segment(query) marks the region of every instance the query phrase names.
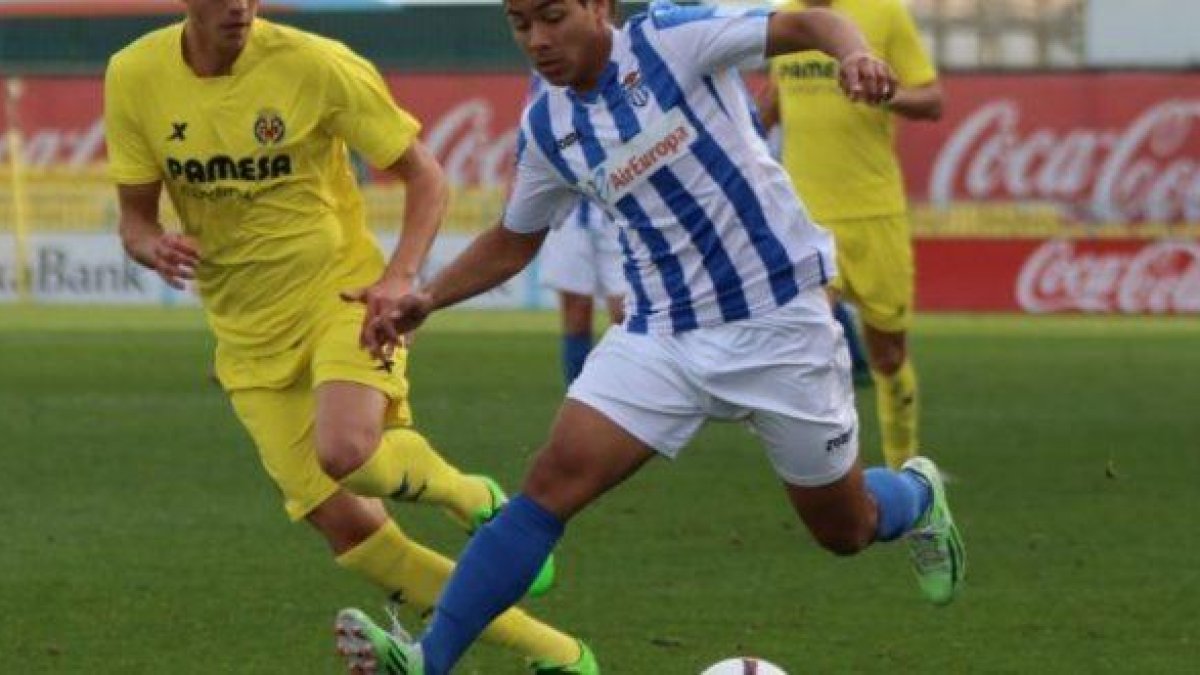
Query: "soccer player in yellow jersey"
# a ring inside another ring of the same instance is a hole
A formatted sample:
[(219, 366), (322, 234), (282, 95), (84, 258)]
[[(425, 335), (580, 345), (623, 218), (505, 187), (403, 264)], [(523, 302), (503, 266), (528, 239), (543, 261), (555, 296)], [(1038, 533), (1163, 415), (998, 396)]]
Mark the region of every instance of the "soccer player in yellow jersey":
[[(444, 214), (448, 188), (438, 163), (417, 139), (420, 124), (395, 104), (376, 69), (339, 43), (257, 19), (257, 0), (185, 0), (185, 21), (142, 37), (112, 57), (105, 80), (105, 116), (111, 172), (119, 191), (121, 239), (129, 255), (177, 288), (194, 279), (217, 342), (216, 370), (236, 413), (249, 432), (293, 519), (307, 521), (327, 540), (339, 564), (358, 573), (422, 611), (433, 606), (453, 563), (409, 539), (390, 518), (380, 497), (441, 505), (468, 529), (493, 515), (505, 497), (488, 478), (465, 475), (445, 462), (412, 427), (402, 347), (379, 363), (358, 345), (365, 311), (383, 311), (409, 291)], [(517, 611), (500, 616), (489, 628), (491, 638), (555, 672), (597, 672), (594, 660), (582, 643)], [(365, 225), (363, 203), (351, 171), (348, 148), (407, 184), (403, 232), (387, 264)], [(182, 221), (183, 233), (166, 233), (159, 222), (159, 196), (165, 187)], [(350, 662), (352, 670), (370, 672), (377, 664)]]
[(935, 69), (922, 46), (915, 24), (901, 0), (793, 0), (784, 9), (798, 10), (816, 6), (829, 7), (849, 17), (863, 33), (873, 51), (893, 67), (900, 86), (888, 103), (877, 105), (850, 101), (838, 89), (838, 64), (828, 56), (814, 51), (783, 55), (770, 60), (770, 85), (759, 100), (765, 125), (781, 124), (783, 138), (782, 161), (814, 219), (835, 234), (839, 275), (830, 286), (836, 300), (844, 295), (860, 309), (876, 393), (884, 456), (889, 466), (896, 469), (917, 452), (918, 395), (916, 374), (907, 350), (907, 333), (912, 322), (914, 267), (903, 181), (894, 148), (894, 114), (912, 120), (938, 120), (942, 114), (943, 94)]

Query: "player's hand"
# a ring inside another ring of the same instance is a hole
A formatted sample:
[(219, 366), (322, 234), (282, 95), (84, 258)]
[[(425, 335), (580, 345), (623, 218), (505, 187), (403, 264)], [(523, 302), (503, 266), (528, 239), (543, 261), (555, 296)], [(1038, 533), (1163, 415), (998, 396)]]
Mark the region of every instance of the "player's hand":
[(406, 329), (393, 335), (382, 328), (383, 321), (377, 321), (382, 317), (392, 316), (410, 294), (412, 290), (411, 282), (382, 279), (371, 286), (361, 289), (339, 293), (343, 301), (363, 303), (366, 307), (366, 313), (360, 331), (359, 341), (361, 346), (371, 351), (372, 355), (385, 361), (389, 360), (393, 347), (406, 345)]
[(898, 85), (895, 73), (887, 63), (868, 52), (860, 51), (846, 56), (841, 60), (839, 70), (840, 85), (850, 100), (875, 105), (886, 103), (895, 95)]
[(364, 329), (364, 345), (375, 358), (386, 359), (395, 347), (405, 344), (407, 335), (416, 330), (434, 310), (434, 300), (428, 293), (415, 292), (403, 296), (386, 310), (368, 319)]
[(176, 289), (183, 290), (186, 286), (185, 282), (195, 278), (195, 270), (200, 261), (199, 249), (195, 240), (182, 233), (162, 233), (153, 240), (150, 255), (153, 269), (167, 284)]

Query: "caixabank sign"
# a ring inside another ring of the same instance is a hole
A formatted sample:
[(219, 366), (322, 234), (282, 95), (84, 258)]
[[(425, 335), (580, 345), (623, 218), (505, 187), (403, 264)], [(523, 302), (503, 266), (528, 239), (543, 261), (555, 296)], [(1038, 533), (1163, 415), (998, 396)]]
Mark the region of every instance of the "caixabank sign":
[[(161, 281), (155, 272), (141, 267), (127, 258), (115, 233), (50, 233), (31, 236), (27, 244), (24, 264), (19, 264), (9, 238), (0, 233), (0, 303), (13, 302), (21, 297), (23, 280), (28, 299), (45, 304), (122, 304), (197, 305), (198, 298), (189, 290), (177, 291)], [(554, 295), (539, 282), (540, 263), (536, 261), (529, 268), (499, 287), (465, 302), (465, 306), (480, 308), (536, 309), (554, 307)], [(471, 235), (452, 233), (440, 237), (432, 248), (421, 272), (421, 279), (431, 278), (470, 243)], [(382, 233), (378, 238), (383, 251), (391, 251), (397, 238), (391, 233)]]

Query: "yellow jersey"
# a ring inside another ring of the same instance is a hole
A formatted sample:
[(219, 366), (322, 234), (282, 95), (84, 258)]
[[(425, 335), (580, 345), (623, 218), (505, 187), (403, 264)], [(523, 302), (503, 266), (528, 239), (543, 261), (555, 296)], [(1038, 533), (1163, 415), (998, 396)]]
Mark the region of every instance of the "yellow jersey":
[[(892, 114), (885, 108), (850, 102), (838, 87), (838, 62), (821, 52), (807, 51), (771, 58), (770, 75), (778, 91), (779, 111), (783, 134), (782, 161), (803, 201), (818, 222), (895, 215), (906, 211), (906, 200), (900, 167), (894, 151), (895, 126)], [(900, 0), (833, 0), (831, 8), (847, 16), (863, 32), (873, 52), (890, 64), (896, 72), (902, 87), (916, 87), (936, 81), (937, 73), (922, 45), (914, 21)], [(783, 11), (804, 9), (804, 2), (792, 1), (783, 7)]]
[(259, 19), (253, 23), (247, 43), (228, 76), (198, 78), (182, 58), (183, 23), (149, 33), (111, 57), (105, 77), (105, 123), (111, 177), (119, 184), (134, 185), (162, 181), (187, 233), (198, 240), (201, 258), (195, 283), (220, 350), (243, 357), (265, 357), (295, 347), (339, 301), (337, 291), (374, 283), (383, 271), (383, 256), (366, 226), (362, 200), (349, 162), (348, 146), (376, 167), (388, 167), (403, 155), (419, 132), (420, 123), (396, 105), (376, 68), (340, 43)]

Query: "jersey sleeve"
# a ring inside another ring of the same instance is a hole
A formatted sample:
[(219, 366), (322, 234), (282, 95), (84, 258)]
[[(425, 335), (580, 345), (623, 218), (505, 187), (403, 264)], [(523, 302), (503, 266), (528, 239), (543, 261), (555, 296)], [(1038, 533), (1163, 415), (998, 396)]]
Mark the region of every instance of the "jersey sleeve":
[(765, 56), (768, 19), (772, 11), (764, 9), (741, 9), (712, 6), (678, 6), (671, 2), (652, 2), (648, 10), (650, 19), (666, 49), (684, 64), (693, 64), (701, 74), (709, 74), (733, 68), (750, 68), (762, 66)]
[(896, 72), (901, 86), (908, 87), (924, 86), (937, 80), (937, 72), (923, 45), (916, 25), (910, 13), (899, 1), (895, 0), (890, 4), (893, 13), (891, 22), (892, 28), (885, 58)]
[(344, 139), (349, 146), (360, 154), (375, 168), (386, 168), (402, 156), (416, 138), (421, 128), (418, 121), (395, 103), (382, 77), (372, 64), (340, 44), (334, 44), (321, 57), (326, 69), (326, 111), (324, 117), (324, 126), (330, 134)]
[(104, 120), (109, 174), (115, 183), (122, 185), (136, 185), (156, 182), (162, 178), (161, 170), (147, 141), (136, 101), (137, 79), (131, 76), (118, 55), (111, 60), (106, 70), (104, 84)]
[(505, 208), (503, 219), (504, 226), (511, 231), (522, 233), (532, 233), (544, 230), (564, 220), (579, 199), (579, 194), (568, 186), (534, 145), (527, 142), (526, 132), (522, 130), (518, 137), (516, 173), (512, 190)]

